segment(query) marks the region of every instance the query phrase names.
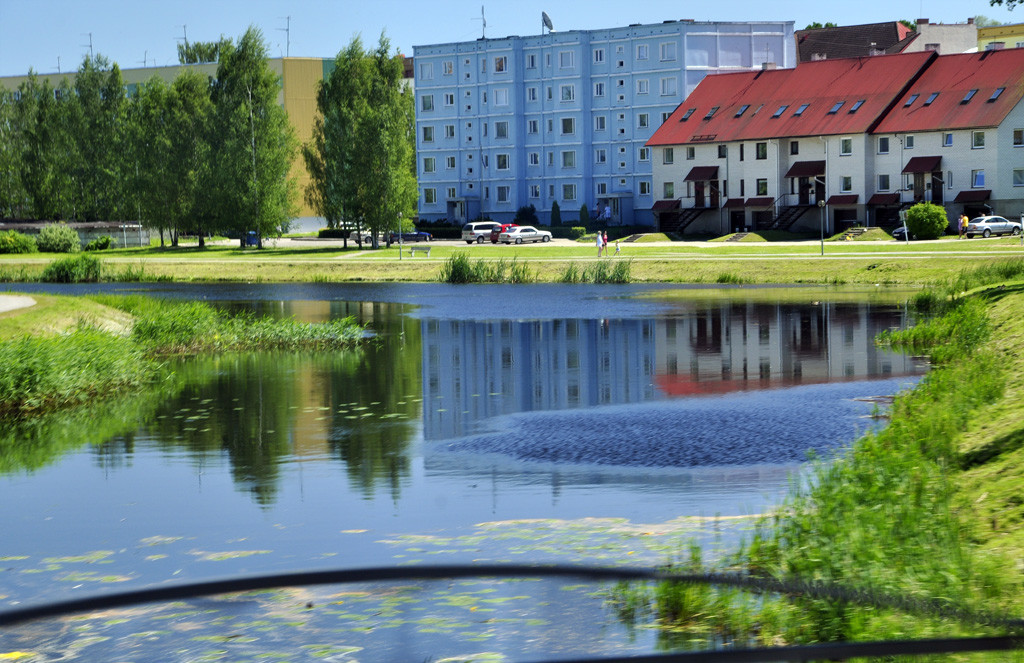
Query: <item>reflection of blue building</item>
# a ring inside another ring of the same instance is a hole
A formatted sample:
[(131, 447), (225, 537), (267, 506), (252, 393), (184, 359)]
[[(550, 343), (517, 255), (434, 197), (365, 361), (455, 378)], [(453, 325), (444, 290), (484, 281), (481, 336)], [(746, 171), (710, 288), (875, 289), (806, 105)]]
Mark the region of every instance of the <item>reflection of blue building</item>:
[(656, 397), (653, 382), (655, 361), (654, 320), (585, 320), (572, 319), (522, 322), (427, 320), (422, 323), (425, 438), (444, 439), (471, 433), (473, 423), (504, 414), (537, 410), (556, 410), (619, 403), (641, 402)]

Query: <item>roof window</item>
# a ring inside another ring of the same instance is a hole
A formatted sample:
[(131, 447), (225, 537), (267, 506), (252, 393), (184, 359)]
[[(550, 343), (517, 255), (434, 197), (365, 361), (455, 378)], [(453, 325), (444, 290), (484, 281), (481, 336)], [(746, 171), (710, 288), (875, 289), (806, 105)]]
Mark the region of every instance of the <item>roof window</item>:
[(858, 111), (860, 107), (864, 104), (866, 100), (862, 99), (856, 101), (847, 113), (852, 114)]
[(799, 116), (803, 114), (805, 110), (809, 107), (809, 104), (805, 104), (800, 105), (799, 108), (794, 112), (794, 116)]
[(737, 112), (734, 117), (738, 118), (740, 117), (749, 109), (750, 105), (742, 105)]
[(987, 101), (987, 103), (991, 103), (996, 101), (1006, 88), (1000, 87), (995, 90), (992, 95)]
[(715, 106), (711, 108), (707, 114), (703, 119), (705, 120), (709, 120), (713, 118), (713, 117), (719, 109), (721, 107), (717, 106)]
[(684, 122), (688, 120), (691, 115), (695, 112), (696, 108), (689, 108), (685, 113), (680, 119), (681, 122)]
[(765, 104), (760, 104), (754, 112), (753, 115), (755, 115), (761, 111), (763, 109), (764, 105)]
[(909, 97), (907, 101), (905, 102), (904, 107), (908, 107), (912, 105), (919, 97), (921, 95), (917, 94), (914, 94)]
[(939, 92), (932, 92), (926, 100), (923, 105), (928, 106), (932, 104), (939, 95)]
[(966, 104), (975, 96), (979, 89), (973, 89), (968, 91), (960, 103), (961, 105)]
[(780, 117), (789, 106), (787, 105), (781, 105), (777, 110), (772, 116), (772, 118), (776, 118)]
[(833, 107), (827, 113), (831, 115), (836, 114), (845, 103), (845, 101), (840, 101), (833, 105)]

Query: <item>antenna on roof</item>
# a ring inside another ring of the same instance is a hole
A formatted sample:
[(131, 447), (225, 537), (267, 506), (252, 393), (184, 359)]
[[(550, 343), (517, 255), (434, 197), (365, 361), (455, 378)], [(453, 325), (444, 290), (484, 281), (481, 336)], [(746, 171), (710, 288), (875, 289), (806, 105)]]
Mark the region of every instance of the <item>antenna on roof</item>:
[[(89, 33), (83, 33), (83, 35), (87, 35), (89, 38), (89, 43), (88, 45), (90, 57), (91, 59), (93, 56), (93, 51), (92, 34), (91, 32)], [(85, 46), (84, 44), (83, 47)]]
[(179, 26), (182, 27), (183, 31), (183, 40), (186, 47), (188, 46), (187, 33), (187, 25), (183, 25)]
[(61, 60), (60, 56), (57, 56), (57, 66), (58, 74), (62, 73), (61, 72), (61, 67), (60, 60)]
[(485, 6), (481, 5), (481, 19), (471, 19), (474, 20), (482, 20), (482, 39), (486, 39), (486, 19), (484, 13), (484, 7)]
[(148, 50), (144, 52), (144, 57), (141, 63), (143, 67), (146, 67), (147, 62), (148, 58)]
[(542, 11), (542, 35), (545, 28), (550, 32), (554, 31), (552, 22), (548, 14), (544, 11)]
[(283, 17), (286, 21), (286, 28), (278, 28), (279, 31), (286, 31), (286, 57), (290, 57), (290, 16), (285, 16), (287, 17)]

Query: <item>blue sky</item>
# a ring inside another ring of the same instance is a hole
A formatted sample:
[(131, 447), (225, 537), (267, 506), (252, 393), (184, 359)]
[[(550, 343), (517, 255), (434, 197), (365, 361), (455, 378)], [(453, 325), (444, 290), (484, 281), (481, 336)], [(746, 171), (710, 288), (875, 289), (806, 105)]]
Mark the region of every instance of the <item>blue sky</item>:
[(414, 45), (473, 40), (482, 35), (481, 6), (485, 11), (487, 37), (538, 34), (541, 29), (541, 11), (548, 11), (556, 30), (591, 29), (676, 19), (743, 21), (794, 21), (798, 30), (814, 20), (849, 25), (925, 17), (933, 22), (962, 23), (970, 16), (982, 15), (1001, 22), (1024, 23), (1024, 7), (1013, 11), (989, 6), (988, 0), (868, 0), (832, 4), (787, 0), (734, 0), (702, 4), (699, 10), (676, 0), (644, 0), (640, 2), (611, 2), (604, 0), (520, 0), (497, 2), (482, 0), (187, 0), (0, 0), (0, 75), (23, 75), (31, 68), (41, 73), (76, 70), (92, 42), (93, 53), (101, 54), (125, 68), (177, 64), (176, 45), (186, 33), (189, 41), (211, 41), (223, 36), (238, 38), (251, 23), (262, 30), (273, 55), (332, 57), (356, 35), (361, 35), (365, 43), (374, 44), (383, 29), (396, 49), (410, 56)]

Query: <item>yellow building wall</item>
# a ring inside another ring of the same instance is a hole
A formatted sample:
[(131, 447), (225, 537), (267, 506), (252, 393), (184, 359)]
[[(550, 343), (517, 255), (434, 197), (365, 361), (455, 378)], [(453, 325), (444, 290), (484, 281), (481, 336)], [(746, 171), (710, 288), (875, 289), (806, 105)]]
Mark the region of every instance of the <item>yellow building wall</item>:
[(1018, 44), (1024, 44), (1024, 23), (1020, 24), (1006, 25), (982, 28), (978, 28), (978, 50), (983, 51), (987, 49), (989, 44), (997, 42), (1002, 42), (1005, 48), (1013, 48), (1018, 47)]
[[(295, 135), (300, 146), (310, 140), (317, 112), (316, 99), (318, 84), (323, 79), (324, 61), (319, 58), (285, 58), (283, 62), (283, 105), (295, 130)], [(315, 212), (305, 203), (304, 196), (310, 178), (300, 153), (292, 164), (292, 176), (296, 178), (298, 184), (300, 200), (299, 218), (315, 216)]]

